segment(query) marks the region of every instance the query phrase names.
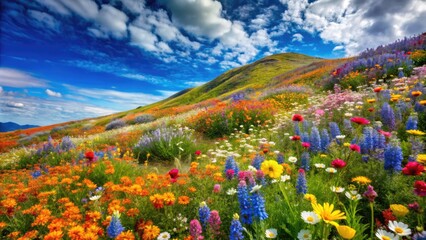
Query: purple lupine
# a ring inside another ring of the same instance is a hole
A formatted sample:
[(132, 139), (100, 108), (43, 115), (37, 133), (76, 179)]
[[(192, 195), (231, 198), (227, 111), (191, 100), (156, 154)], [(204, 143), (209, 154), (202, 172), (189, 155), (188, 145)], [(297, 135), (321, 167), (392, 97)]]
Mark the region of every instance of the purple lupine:
[(310, 143), (311, 145), (309, 150), (313, 152), (313, 153), (317, 153), (321, 151), (321, 138), (317, 127), (313, 126), (312, 129), (310, 139)]
[(308, 152), (303, 152), (301, 156), (301, 169), (302, 167), (305, 171), (309, 171), (310, 169), (310, 156)]
[(394, 130), (396, 129), (395, 116), (394, 112), (392, 108), (389, 104), (390, 103), (385, 102), (382, 107), (381, 110), (381, 115), (383, 124), (389, 128), (389, 130)]
[(256, 155), (253, 159), (251, 165), (257, 169), (259, 170), (261, 165), (264, 160), (264, 157), (260, 155)]
[(298, 174), (298, 176), (296, 184), (296, 189), (298, 194), (306, 194), (307, 192), (307, 182), (305, 176), (305, 171), (303, 169), (299, 169)]

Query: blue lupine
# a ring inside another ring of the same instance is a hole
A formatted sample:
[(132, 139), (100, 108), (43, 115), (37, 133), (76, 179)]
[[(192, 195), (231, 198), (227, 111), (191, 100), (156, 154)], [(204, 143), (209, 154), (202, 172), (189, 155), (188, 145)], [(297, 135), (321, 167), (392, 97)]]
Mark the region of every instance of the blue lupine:
[(304, 120), (302, 123), (303, 129), (305, 132), (309, 130), (311, 124), (310, 123), (308, 120)]
[(259, 191), (254, 191), (251, 196), (251, 201), (253, 209), (253, 217), (262, 220), (264, 220), (268, 218), (268, 214), (266, 213), (265, 206), (265, 202), (264, 198), (260, 195)]
[(331, 137), (333, 139), (337, 137), (335, 136), (341, 135), (341, 132), (337, 123), (335, 122), (330, 122), (329, 124)]
[(205, 231), (207, 226), (208, 220), (210, 216), (210, 210), (206, 203), (204, 201), (200, 203), (199, 212), (199, 216), (200, 222), (202, 226), (204, 231)]
[(401, 110), (397, 105), (394, 112), (395, 117), (395, 121), (398, 122), (402, 122), (402, 115)]
[(321, 150), (324, 152), (326, 152), (330, 143), (330, 138), (327, 130), (325, 129), (323, 129), (321, 133)]
[(378, 131), (374, 129), (373, 132), (373, 137), (374, 135), (373, 142), (373, 148), (376, 149), (384, 149), (386, 146), (386, 139), (384, 135), (379, 133)]
[(389, 89), (388, 89), (381, 91), (381, 96), (384, 101), (388, 102), (391, 98), (391, 93)]
[(258, 170), (259, 170), (262, 163), (264, 161), (264, 157), (260, 155), (256, 155), (252, 161), (251, 165), (257, 169)]
[(33, 179), (36, 179), (42, 175), (40, 170), (36, 170), (30, 173)]
[(363, 130), (362, 140), (360, 144), (362, 154), (366, 154), (373, 150), (374, 143), (373, 140), (372, 128), (370, 127), (365, 127)]
[(230, 237), (229, 235), (230, 240), (240, 240), (244, 239), (243, 232), (243, 228), (241, 222), (240, 223), (238, 214), (234, 214), (233, 220), (232, 220), (230, 228)]
[(70, 137), (68, 136), (64, 136), (66, 137), (63, 137), (60, 145), (60, 149), (64, 151), (68, 151), (75, 148), (75, 144), (72, 142)]
[(245, 224), (251, 224), (252, 222), (252, 210), (248, 192), (246, 182), (244, 181), (240, 181), (240, 182), (237, 189), (237, 194), (240, 208), (240, 212), (242, 219), (242, 223)]
[(401, 164), (403, 159), (403, 156), (401, 148), (398, 142), (392, 142), (386, 146), (384, 153), (384, 166), (385, 170), (388, 170), (398, 172), (402, 170)]
[(305, 171), (303, 169), (299, 169), (299, 172), (296, 184), (296, 190), (298, 194), (306, 194), (307, 192), (307, 182), (305, 176)]
[(417, 117), (413, 116), (410, 116), (407, 121), (406, 124), (406, 130), (417, 130), (417, 123), (418, 125)]
[(415, 159), (417, 156), (417, 155), (423, 151), (425, 145), (423, 140), (422, 140), (418, 138), (411, 137), (409, 140), (409, 141), (411, 145), (411, 153)]
[(299, 121), (298, 123), (298, 121), (294, 121), (294, 127), (295, 135), (300, 135)]
[(344, 119), (344, 128), (346, 132), (351, 133), (353, 129), (351, 121), (348, 119)]
[(257, 170), (256, 174), (256, 178), (261, 184), (261, 185), (265, 186), (267, 184), (266, 182), (265, 175), (262, 170)]
[(314, 126), (312, 129), (310, 139), (310, 145), (311, 143), (309, 150), (313, 152), (313, 153), (317, 153), (321, 151), (321, 138), (317, 127)]
[(398, 71), (399, 71), (398, 74), (398, 78), (402, 78), (405, 77), (403, 70), (403, 68), (399, 68)]
[(308, 142), (309, 143), (310, 142), (310, 138), (308, 133), (307, 132), (303, 132), (301, 135), (301, 142)]
[(235, 161), (233, 156), (228, 156), (230, 157), (227, 157), (225, 165), (225, 171), (224, 169), (225, 174), (228, 172), (226, 171), (230, 169), (234, 170), (234, 174), (237, 175), (239, 171), (239, 169), (237, 163)]
[(418, 102), (416, 102), (414, 108), (415, 111), (418, 112), (424, 112), (425, 108), (426, 107), (422, 105)]
[(310, 169), (310, 156), (308, 152), (303, 152), (301, 156), (301, 169), (302, 167), (305, 171), (309, 171)]
[(112, 218), (108, 227), (107, 228), (107, 233), (110, 238), (116, 238), (120, 233), (124, 231), (124, 227), (122, 225), (119, 216), (120, 218), (120, 214), (118, 212), (114, 212), (114, 213), (112, 216)]
[(280, 164), (284, 163), (284, 155), (280, 153), (281, 154), (278, 154), (277, 158), (277, 162)]
[(408, 113), (407, 112), (411, 106), (408, 106), (407, 103), (406, 103), (402, 101), (397, 101), (399, 102), (395, 105), (400, 109), (401, 113), (402, 114)]
[(385, 102), (382, 107), (381, 110), (381, 115), (383, 124), (389, 128), (391, 130), (395, 130), (396, 127), (395, 118), (394, 112), (392, 108), (389, 104), (390, 103)]

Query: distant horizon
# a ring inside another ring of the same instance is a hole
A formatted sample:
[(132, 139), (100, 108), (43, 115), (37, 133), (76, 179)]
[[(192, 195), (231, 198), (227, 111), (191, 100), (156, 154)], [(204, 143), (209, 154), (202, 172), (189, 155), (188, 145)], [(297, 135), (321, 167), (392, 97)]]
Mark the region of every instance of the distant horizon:
[(0, 122), (11, 122), (41, 126), (102, 116), (132, 109), (162, 100), (182, 90), (204, 84), (230, 69), (250, 63), (272, 54), (293, 52), (320, 58), (331, 59), (353, 56), (366, 49), (389, 43), (402, 38), (419, 34), (426, 29), (426, 2), (419, 0), (383, 0), (349, 1), (310, 0), (250, 1), (204, 0), (162, 0), (158, 1), (130, 0), (103, 1), (99, 0), (33, 0), (35, 1), (2, 2), (3, 11), (1, 20), (2, 34), (0, 41)]

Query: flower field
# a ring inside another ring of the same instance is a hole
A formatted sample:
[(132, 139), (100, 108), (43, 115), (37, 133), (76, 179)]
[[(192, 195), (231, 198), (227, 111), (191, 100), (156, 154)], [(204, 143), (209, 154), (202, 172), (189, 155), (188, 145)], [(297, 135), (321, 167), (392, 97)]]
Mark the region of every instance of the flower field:
[[(249, 95), (182, 110), (175, 110), (173, 117), (164, 111), (157, 115), (142, 115), (128, 117), (135, 125), (122, 125), (109, 131), (100, 131), (98, 126), (92, 133), (70, 137), (55, 136), (39, 144), (10, 151), (1, 155), (0, 186), (0, 239), (141, 239), (145, 240), (259, 239), (426, 239), (426, 187), (425, 176), (426, 154), (425, 148), (426, 128), (426, 66), (412, 65), (422, 61), (421, 53), (416, 53), (414, 63), (407, 54), (395, 53), (384, 60), (382, 56), (392, 49), (402, 51), (416, 51), (412, 46), (424, 46), (421, 36), (365, 52), (359, 58), (332, 71), (327, 83), (342, 83), (333, 85), (333, 91), (319, 92), (308, 87), (294, 86), (266, 91), (260, 96)], [(403, 65), (391, 78), (389, 72)]]

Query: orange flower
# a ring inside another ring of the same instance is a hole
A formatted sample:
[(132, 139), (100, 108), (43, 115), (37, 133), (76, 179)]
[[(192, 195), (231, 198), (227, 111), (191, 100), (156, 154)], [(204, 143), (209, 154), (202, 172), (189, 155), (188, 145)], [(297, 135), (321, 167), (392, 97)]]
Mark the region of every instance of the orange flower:
[(142, 239), (147, 240), (152, 240), (156, 238), (160, 233), (160, 229), (157, 226), (153, 225), (148, 225), (144, 227), (144, 232), (142, 238)]
[(127, 216), (132, 217), (133, 217), (138, 215), (140, 211), (136, 208), (132, 208), (128, 210), (126, 214)]
[(0, 222), (0, 229), (5, 227), (8, 225), (4, 222)]
[(63, 232), (61, 231), (55, 231), (48, 233), (44, 238), (44, 240), (61, 240), (63, 237)]
[(190, 200), (191, 199), (187, 196), (180, 196), (178, 199), (178, 203), (182, 205), (186, 205), (189, 204)]
[(134, 235), (131, 231), (127, 231), (125, 232), (119, 233), (121, 234), (117, 236), (116, 240), (133, 240), (135, 239)]
[(187, 189), (191, 192), (195, 192), (198, 190), (194, 187), (190, 187)]
[(164, 200), (162, 195), (158, 194), (154, 194), (153, 196), (150, 196), (150, 200), (152, 204), (153, 204), (156, 209), (160, 209), (164, 207), (164, 203), (163, 199)]
[(31, 225), (31, 226), (35, 226), (42, 225), (42, 226), (46, 224), (50, 221), (51, 217), (51, 211), (47, 209), (42, 209), (40, 213), (36, 218), (32, 224)]
[(163, 194), (163, 199), (166, 205), (173, 205), (176, 199), (174, 194), (170, 192), (167, 192)]
[(2, 206), (8, 209), (10, 209), (14, 208), (17, 204), (16, 200), (12, 198), (5, 198), (7, 199), (3, 200), (0, 202)]
[(83, 227), (78, 225), (69, 229), (68, 234), (68, 238), (69, 236), (71, 240), (77, 240), (84, 239), (82, 238), (85, 233), (85, 231)]

